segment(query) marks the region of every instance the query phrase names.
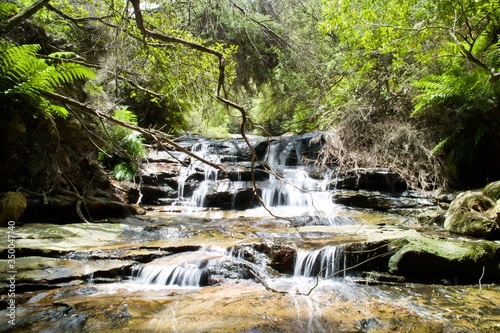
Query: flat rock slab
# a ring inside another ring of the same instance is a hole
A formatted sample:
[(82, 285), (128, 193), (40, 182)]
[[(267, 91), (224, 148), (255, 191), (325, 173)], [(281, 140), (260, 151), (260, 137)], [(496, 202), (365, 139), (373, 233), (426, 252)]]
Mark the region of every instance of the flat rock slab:
[[(69, 283), (76, 284), (86, 282), (90, 282), (95, 278), (103, 278), (120, 282), (123, 270), (127, 270), (136, 263), (134, 261), (118, 260), (114, 259), (110, 260), (79, 260), (51, 258), (35, 256), (16, 258), (16, 273), (13, 275), (15, 278), (17, 290), (28, 289), (35, 289), (46, 288)], [(0, 272), (0, 280), (5, 281), (12, 275), (7, 272)]]
[[(121, 242), (120, 237), (126, 228), (124, 224), (100, 223), (82, 223), (62, 225), (35, 223), (31, 223), (16, 227), (14, 232), (16, 239), (15, 244), (17, 250), (27, 249), (28, 250), (36, 250), (50, 252), (60, 252), (75, 251), (113, 245)], [(7, 239), (7, 230), (3, 227), (0, 231), (0, 237)], [(0, 249), (7, 250), (7, 243), (3, 241), (0, 245)]]

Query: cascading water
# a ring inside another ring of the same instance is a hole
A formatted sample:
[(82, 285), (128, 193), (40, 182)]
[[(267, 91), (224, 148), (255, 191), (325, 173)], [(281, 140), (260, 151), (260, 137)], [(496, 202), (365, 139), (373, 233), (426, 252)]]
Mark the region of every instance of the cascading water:
[(248, 264), (243, 260), (233, 256), (222, 248), (217, 248), (207, 247), (197, 251), (180, 253), (157, 259), (138, 268), (134, 275), (133, 282), (137, 284), (148, 285), (190, 287), (201, 287), (210, 285), (224, 279), (247, 279), (251, 277)]
[[(319, 170), (311, 163), (306, 162), (312, 158), (306, 155), (311, 137), (292, 137), (279, 140), (251, 142), (256, 146), (265, 144), (267, 149), (260, 149), (259, 154), (260, 163), (252, 160), (250, 151), (242, 140), (224, 141), (202, 141), (193, 145), (191, 151), (206, 160), (223, 166), (226, 171), (222, 176), (218, 170), (193, 158), (188, 166), (181, 168), (179, 177), (178, 202), (188, 210), (184, 212), (191, 213), (205, 209), (242, 210), (253, 209), (249, 214), (254, 216), (268, 213), (263, 211), (259, 214), (257, 211), (262, 202), (275, 216), (292, 217), (309, 217), (314, 224), (341, 225), (356, 223), (350, 219), (339, 218), (338, 213), (339, 209), (332, 201), (329, 189), (331, 181), (331, 170)], [(187, 181), (195, 179), (192, 192), (186, 193)], [(254, 176), (250, 177), (251, 163), (253, 163)], [(260, 196), (261, 200), (256, 199), (255, 194)], [(260, 172), (256, 178), (255, 172)]]
[(139, 277), (136, 282), (142, 284), (154, 284), (162, 286), (168, 285), (187, 286), (204, 286), (208, 285), (208, 279), (209, 273), (207, 269), (199, 267), (199, 265), (191, 264), (186, 265), (160, 266), (147, 266), (141, 269), (138, 274)]
[(218, 254), (211, 254), (204, 252), (187, 252), (158, 259), (144, 265), (137, 270), (135, 283), (148, 285), (152, 284), (162, 286), (170, 285), (171, 286), (189, 286), (196, 287), (208, 285), (208, 280), (210, 275), (210, 271), (207, 267), (207, 261), (222, 256)]
[[(284, 141), (277, 141), (270, 144), (265, 160), (271, 167), (273, 171), (268, 180), (259, 184), (262, 190), (262, 199), (267, 207), (275, 207), (277, 215), (294, 216), (307, 216), (312, 218), (316, 224), (343, 225), (348, 224), (353, 224), (353, 220), (337, 218), (338, 208), (332, 201), (328, 188), (331, 181), (331, 171), (316, 170), (313, 166), (304, 163), (305, 158), (302, 154), (304, 142), (300, 140)], [(317, 178), (310, 177), (312, 172), (318, 174)]]
[(317, 277), (327, 278), (341, 276), (345, 276), (346, 263), (345, 254), (342, 247), (332, 246), (328, 246), (312, 251), (302, 249), (298, 250), (295, 265), (294, 276)]

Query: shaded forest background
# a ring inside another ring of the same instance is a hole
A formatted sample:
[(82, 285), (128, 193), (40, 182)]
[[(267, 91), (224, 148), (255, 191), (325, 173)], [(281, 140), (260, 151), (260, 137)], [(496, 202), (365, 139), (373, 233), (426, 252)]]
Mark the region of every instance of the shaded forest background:
[(115, 178), (132, 180), (145, 153), (144, 144), (156, 141), (175, 146), (176, 138), (194, 134), (223, 139), (234, 133), (277, 136), (285, 134), (326, 131), (324, 149), (317, 163), (337, 167), (339, 171), (373, 167), (386, 167), (398, 171), (414, 189), (478, 187), (500, 178), (500, 11), (497, 1), (364, 1), (281, 0), (119, 1), (65, 0), (13, 1), (0, 3), (0, 152), (2, 156), (0, 192), (22, 188), (35, 194), (67, 190), (77, 193), (88, 193), (90, 181), (95, 188), (106, 189), (107, 181), (103, 169), (112, 170)]

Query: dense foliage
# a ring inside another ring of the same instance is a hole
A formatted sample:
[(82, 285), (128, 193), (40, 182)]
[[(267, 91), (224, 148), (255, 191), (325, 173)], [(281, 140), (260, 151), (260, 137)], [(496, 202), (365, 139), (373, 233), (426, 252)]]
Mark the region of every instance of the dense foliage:
[[(4, 109), (14, 110), (23, 100), (31, 106), (33, 115), (47, 117), (68, 116), (67, 105), (48, 97), (47, 92), (63, 94), (112, 117), (146, 128), (155, 128), (176, 136), (191, 132), (220, 136), (238, 132), (242, 125), (248, 133), (277, 135), (320, 130), (332, 131), (320, 163), (337, 165), (341, 169), (369, 167), (390, 167), (402, 174), (413, 187), (434, 188), (448, 183), (475, 186), (500, 177), (499, 85), (500, 71), (500, 11), (497, 0), (418, 1), (304, 0), (207, 0), (195, 1), (159, 0), (140, 2), (145, 28), (138, 27), (133, 6), (138, 1), (100, 2), (86, 0), (12, 1), (0, 4), (1, 56), (0, 90)], [(101, 135), (110, 137), (101, 141), (101, 159), (114, 167), (118, 177), (131, 179), (143, 151), (140, 144), (145, 140), (136, 132), (101, 126)], [(214, 91), (220, 88), (220, 68), (213, 54), (223, 55), (225, 60), (223, 95), (230, 103), (222, 103)], [(169, 37), (161, 39), (144, 36), (144, 29)]]

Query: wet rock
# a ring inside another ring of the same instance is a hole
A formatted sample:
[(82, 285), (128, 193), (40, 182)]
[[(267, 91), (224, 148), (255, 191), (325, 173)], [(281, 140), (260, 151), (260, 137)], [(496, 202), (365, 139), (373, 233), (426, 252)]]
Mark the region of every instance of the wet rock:
[(343, 248), (344, 262), (343, 266), (348, 268), (347, 274), (352, 275), (350, 274), (356, 275), (362, 272), (367, 272), (372, 271), (383, 272), (387, 271), (390, 249), (389, 250), (391, 242), (387, 240), (382, 241), (376, 241), (354, 242), (346, 244)]
[(179, 173), (180, 164), (169, 163), (161, 162), (150, 163), (152, 162), (142, 165), (140, 172), (141, 172), (142, 181), (146, 184), (151, 185), (163, 185), (167, 183), (169, 185), (177, 184), (175, 178), (178, 177)]
[[(101, 249), (107, 246), (111, 246), (121, 241), (125, 226), (118, 223), (113, 224), (112, 223), (77, 223), (73, 224), (57, 225), (45, 223), (29, 223), (16, 228), (16, 257), (29, 256), (59, 257), (66, 254), (70, 251), (87, 250), (90, 248), (96, 248)], [(1, 251), (6, 251), (8, 243), (4, 242), (0, 244)]]
[(258, 254), (264, 254), (265, 264), (281, 273), (288, 274), (292, 274), (294, 270), (294, 263), (297, 251), (296, 248), (290, 245), (280, 244), (274, 244), (270, 242), (263, 242), (252, 245), (251, 248), (255, 249), (257, 253), (247, 249), (241, 249), (243, 255), (246, 260), (259, 264), (263, 264), (263, 257), (259, 258)]
[(448, 231), (458, 234), (466, 235), (474, 237), (489, 239), (500, 239), (500, 228), (499, 224), (500, 218), (500, 203), (480, 192), (471, 191), (467, 191), (458, 195), (456, 199), (452, 202), (448, 211), (447, 210), (444, 226)]
[(17, 221), (21, 216), (26, 208), (27, 204), (25, 196), (19, 192), (7, 192), (0, 195), (0, 226), (6, 226), (9, 221)]
[[(109, 259), (93, 260), (77, 260), (61, 259), (42, 257), (22, 257), (16, 259), (16, 268), (17, 272), (15, 276), (16, 282), (16, 291), (24, 290), (43, 289), (61, 285), (67, 285), (68, 282), (79, 283), (88, 282), (97, 279), (105, 278), (107, 282), (113, 282), (120, 281), (130, 273), (130, 267), (136, 262), (130, 261)], [(8, 273), (0, 272), (0, 278), (4, 281), (9, 277)]]
[(207, 181), (203, 183), (203, 188), (193, 193), (193, 199), (198, 207), (203, 207), (216, 208), (228, 210), (243, 210), (254, 207), (258, 204), (256, 199), (254, 190), (251, 185), (245, 186), (241, 186), (237, 183), (234, 183), (227, 179), (215, 181)]
[(164, 199), (168, 198), (173, 199), (178, 197), (178, 193), (177, 189), (175, 189), (167, 185), (162, 186), (142, 185), (141, 188), (141, 192), (142, 196), (141, 203), (148, 205), (155, 205), (159, 204), (159, 199)]
[(347, 172), (336, 181), (335, 187), (338, 189), (344, 189), (357, 190), (361, 189), (368, 190), (395, 192), (405, 191), (407, 187), (406, 181), (398, 174), (390, 169), (378, 168), (368, 168), (366, 169), (358, 169)]
[(395, 243), (396, 251), (390, 258), (388, 266), (390, 273), (406, 277), (407, 281), (430, 283), (443, 283), (456, 284), (477, 283), (481, 277), (483, 282), (500, 282), (500, 268), (498, 264), (500, 260), (500, 245), (490, 241), (471, 241), (449, 240), (421, 236), (403, 239)]
[(433, 201), (429, 199), (424, 199), (401, 195), (397, 196), (393, 196), (374, 191), (353, 191), (344, 190), (332, 193), (332, 199), (335, 203), (351, 207), (372, 209), (380, 211), (390, 211), (396, 209), (403, 209), (434, 205)]

